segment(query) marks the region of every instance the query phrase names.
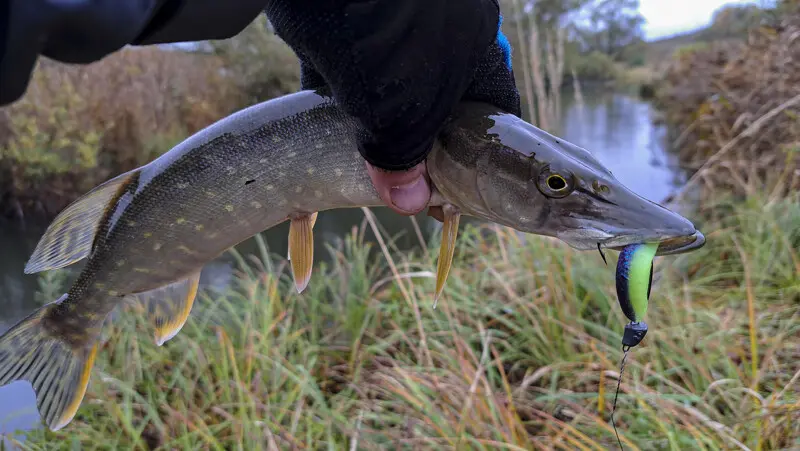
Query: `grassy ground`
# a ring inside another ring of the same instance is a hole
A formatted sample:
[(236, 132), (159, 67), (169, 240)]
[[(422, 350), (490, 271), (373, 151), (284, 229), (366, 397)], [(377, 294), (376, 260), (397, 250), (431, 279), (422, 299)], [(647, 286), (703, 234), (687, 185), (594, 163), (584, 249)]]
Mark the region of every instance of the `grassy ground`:
[[(361, 238), (368, 222), (331, 249), (334, 263), (319, 266), (306, 293), (295, 295), (283, 260), (263, 250), (262, 256), (242, 257), (237, 288), (225, 293), (202, 293), (183, 332), (160, 349), (151, 342), (151, 327), (131, 312), (119, 317), (99, 358), (87, 396), (76, 420), (60, 432), (36, 431), (23, 446), (28, 449), (489, 449), (611, 449), (617, 446), (609, 418), (619, 371), (621, 331), (625, 321), (612, 288), (616, 253), (608, 253), (608, 268), (594, 252), (577, 252), (551, 240), (529, 236), (524, 242), (503, 229), (470, 226), (462, 228), (455, 265), (437, 310), (431, 304), (436, 242), (418, 256), (393, 252), (389, 241), (372, 247)], [(702, 250), (682, 256), (658, 258), (646, 338), (627, 358), (616, 417), (625, 449), (774, 449), (800, 447), (800, 280), (800, 203), (797, 198), (777, 200), (754, 198), (743, 204), (713, 206), (723, 219), (701, 224), (709, 242)], [(43, 298), (52, 298), (61, 288), (46, 283)]]

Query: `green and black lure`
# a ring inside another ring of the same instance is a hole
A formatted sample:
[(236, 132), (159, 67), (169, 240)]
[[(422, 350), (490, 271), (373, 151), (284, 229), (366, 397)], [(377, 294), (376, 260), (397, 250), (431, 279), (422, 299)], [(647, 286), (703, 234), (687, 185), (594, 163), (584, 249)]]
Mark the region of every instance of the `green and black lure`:
[(644, 243), (626, 246), (621, 252), (618, 260), (616, 274), (616, 289), (619, 302), (624, 314), (632, 322), (625, 326), (623, 338), (623, 346), (630, 347), (638, 345), (647, 333), (647, 325), (643, 320), (647, 312), (653, 274), (653, 262), (659, 243)]
[(618, 260), (616, 272), (616, 289), (619, 302), (623, 312), (630, 321), (625, 327), (622, 341), (624, 353), (620, 369), (620, 373), (611, 416), (612, 423), (621, 449), (622, 445), (614, 423), (614, 415), (618, 393), (628, 351), (639, 344), (644, 338), (648, 330), (648, 326), (643, 320), (647, 312), (653, 276), (653, 260), (659, 245), (658, 243), (644, 243), (626, 246), (621, 252)]

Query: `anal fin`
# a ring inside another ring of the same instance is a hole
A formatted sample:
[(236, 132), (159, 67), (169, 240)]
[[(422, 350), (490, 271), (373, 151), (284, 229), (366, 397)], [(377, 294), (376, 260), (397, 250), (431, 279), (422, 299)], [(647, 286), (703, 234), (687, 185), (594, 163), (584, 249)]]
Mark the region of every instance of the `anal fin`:
[(457, 237), (460, 219), (460, 211), (455, 207), (451, 205), (444, 205), (442, 208), (444, 215), (441, 244), (437, 266), (436, 284), (434, 300), (434, 307), (435, 309), (439, 298), (442, 292), (452, 264)]
[(86, 257), (90, 253), (95, 235), (105, 212), (129, 180), (135, 175), (137, 171), (132, 171), (120, 175), (96, 187), (68, 206), (54, 219), (41, 238), (25, 267), (24, 272), (28, 274), (65, 267)]
[(301, 293), (307, 286), (311, 276), (313, 265), (313, 250), (314, 252), (313, 229), (317, 218), (318, 212), (310, 214), (292, 216), (290, 219), (290, 225), (288, 249), (288, 258), (291, 262), (291, 266), (297, 292)]
[(157, 345), (161, 346), (178, 334), (188, 319), (192, 307), (197, 294), (200, 277), (200, 270), (185, 279), (154, 290), (136, 294), (135, 299), (144, 306), (146, 313), (155, 326), (155, 333), (154, 340)]

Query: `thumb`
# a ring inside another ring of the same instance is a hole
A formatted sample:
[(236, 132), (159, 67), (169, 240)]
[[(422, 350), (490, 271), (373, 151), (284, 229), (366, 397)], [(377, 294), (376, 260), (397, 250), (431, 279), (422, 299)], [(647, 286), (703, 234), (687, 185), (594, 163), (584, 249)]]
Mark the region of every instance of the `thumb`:
[(390, 208), (399, 214), (411, 216), (418, 213), (426, 207), (431, 197), (430, 183), (424, 162), (405, 171), (386, 171), (367, 163), (367, 169), (373, 184), (382, 201)]

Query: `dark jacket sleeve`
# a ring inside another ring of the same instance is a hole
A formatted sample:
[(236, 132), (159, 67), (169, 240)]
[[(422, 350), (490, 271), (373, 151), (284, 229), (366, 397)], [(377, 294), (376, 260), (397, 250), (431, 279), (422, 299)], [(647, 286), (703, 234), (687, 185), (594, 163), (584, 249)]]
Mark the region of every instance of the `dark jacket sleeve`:
[(19, 99), (25, 92), (35, 63), (40, 55), (68, 63), (90, 63), (98, 60), (128, 44), (147, 44), (227, 38), (235, 35), (245, 27), (262, 11), (267, 0), (77, 0), (63, 1), (41, 0), (0, 0), (0, 105), (5, 105)]
[(427, 156), (436, 133), (459, 100), (466, 98), (489, 101), (515, 114), (519, 114), (519, 98), (510, 64), (507, 42), (499, 32), (500, 16), (497, 0), (388, 0), (354, 1), (272, 0), (265, 11), (276, 30), (301, 59), (303, 88), (326, 86), (349, 113), (360, 119), (365, 129), (358, 147), (366, 160), (377, 167), (389, 170), (402, 170), (414, 166)]

